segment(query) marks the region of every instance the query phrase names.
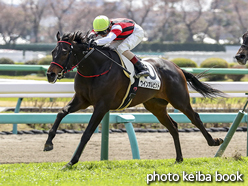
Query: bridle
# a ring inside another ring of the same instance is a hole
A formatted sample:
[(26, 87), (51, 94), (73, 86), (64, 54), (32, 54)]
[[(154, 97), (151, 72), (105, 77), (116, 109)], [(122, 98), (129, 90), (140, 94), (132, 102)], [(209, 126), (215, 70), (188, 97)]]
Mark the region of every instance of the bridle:
[[(61, 68), (62, 70), (61, 72), (57, 74), (56, 78), (61, 79), (65, 76), (63, 75), (68, 72), (73, 70), (74, 68), (78, 68), (79, 64), (89, 56), (92, 52), (96, 50), (112, 62), (110, 65), (109, 69), (99, 74), (92, 75), (88, 76), (81, 74), (78, 69), (77, 72), (81, 77), (88, 78), (98, 77), (106, 74), (111, 70), (112, 66), (113, 62), (114, 63), (125, 71), (130, 75), (131, 74), (126, 68), (122, 66), (117, 62), (110, 57), (105, 54), (98, 49), (96, 48), (91, 48), (90, 46), (90, 42), (88, 43), (84, 43), (82, 44), (86, 45), (87, 50), (82, 52), (84, 55), (83, 57), (79, 62), (76, 53), (73, 54), (73, 55), (77, 61), (77, 64), (73, 66), (69, 67), (68, 66), (70, 59), (71, 55), (73, 52), (73, 46), (71, 42), (65, 41), (61, 40), (63, 41), (58, 41), (58, 45), (60, 43), (65, 43), (70, 45), (70, 50), (68, 55), (66, 61), (65, 65), (62, 65), (56, 62), (51, 62), (51, 64), (53, 64)], [(48, 72), (47, 74), (49, 74)]]
[[(65, 43), (70, 45), (70, 49), (69, 54), (67, 58), (65, 66), (63, 66), (56, 62), (52, 62), (50, 63), (56, 65), (62, 69), (63, 70), (59, 73), (58, 74), (58, 79), (62, 79), (64, 76), (64, 74), (68, 72), (73, 70), (73, 69), (78, 67), (80, 63), (88, 57), (95, 49), (96, 48), (89, 48), (89, 45), (85, 43), (85, 46), (86, 44), (88, 48), (87, 51), (83, 51), (84, 55), (85, 54), (83, 58), (79, 61), (75, 53), (74, 56), (76, 58), (77, 62), (78, 63), (74, 66), (70, 67), (70, 70), (68, 67), (69, 60), (71, 56), (73, 50), (73, 46), (70, 42), (64, 41), (58, 41), (58, 43)], [(112, 66), (112, 64), (111, 64), (108, 70), (100, 74), (93, 75), (89, 76), (86, 76), (82, 74), (78, 71), (77, 72), (79, 75), (85, 78), (89, 78), (98, 77), (106, 74), (111, 70)], [(101, 53), (104, 55), (106, 54)], [(98, 48), (97, 51), (99, 51)], [(110, 58), (107, 56), (106, 56), (106, 57)], [(110, 60), (112, 60), (111, 57)], [(125, 68), (124, 70), (126, 70)], [(130, 72), (129, 73), (130, 75)]]
[[(53, 61), (53, 62), (50, 63), (56, 65), (62, 69), (63, 70), (59, 73), (58, 74), (58, 79), (62, 79), (63, 78), (65, 73), (72, 71), (73, 69), (78, 67), (80, 63), (88, 57), (94, 50), (94, 48), (90, 49), (92, 50), (87, 51), (83, 51), (85, 54), (83, 58), (79, 61), (78, 60), (76, 56), (76, 54), (74, 54), (75, 59), (76, 57), (77, 63), (77, 64), (69, 68), (68, 69), (68, 64), (70, 60), (71, 55), (73, 50), (73, 46), (70, 42), (64, 41), (58, 41), (58, 43), (65, 43), (70, 45), (70, 50), (67, 58), (66, 61), (65, 65), (63, 66), (58, 63)], [(87, 43), (86, 45), (88, 46)]]
[[(248, 45), (246, 43), (248, 42), (248, 38), (246, 37), (245, 41), (243, 38), (243, 43), (240, 45), (246, 48), (248, 48)], [(244, 38), (244, 35), (243, 36)]]
[(248, 45), (244, 44), (242, 44), (240, 45), (246, 48), (248, 48)]
[(72, 70), (73, 69), (68, 70), (68, 66), (69, 60), (71, 56), (73, 48), (72, 44), (70, 42), (64, 41), (58, 41), (58, 45), (60, 43), (65, 43), (70, 45), (70, 50), (67, 58), (66, 61), (65, 65), (63, 66), (58, 63), (53, 61), (53, 62), (50, 63), (56, 65), (62, 69), (63, 70), (59, 73), (58, 74), (58, 79), (64, 78), (63, 77), (66, 72), (67, 74), (67, 72)]

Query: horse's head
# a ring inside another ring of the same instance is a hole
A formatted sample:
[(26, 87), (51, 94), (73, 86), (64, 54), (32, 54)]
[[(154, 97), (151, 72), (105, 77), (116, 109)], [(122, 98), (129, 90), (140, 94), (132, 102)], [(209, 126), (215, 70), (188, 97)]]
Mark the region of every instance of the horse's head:
[(248, 31), (242, 36), (243, 42), (240, 48), (235, 56), (235, 57), (237, 60), (239, 64), (244, 65), (245, 65), (248, 59)]
[(75, 33), (71, 34), (64, 34), (61, 39), (60, 34), (58, 31), (57, 36), (57, 46), (53, 49), (52, 53), (52, 57), (53, 61), (47, 71), (47, 76), (48, 82), (53, 83), (55, 83), (57, 79), (60, 79), (64, 77), (64, 73), (71, 70), (76, 64), (77, 63), (76, 58), (80, 50), (81, 56), (82, 54), (82, 43), (86, 51), (86, 43), (82, 42), (86, 40), (87, 36), (81, 37), (82, 33), (80, 32)]

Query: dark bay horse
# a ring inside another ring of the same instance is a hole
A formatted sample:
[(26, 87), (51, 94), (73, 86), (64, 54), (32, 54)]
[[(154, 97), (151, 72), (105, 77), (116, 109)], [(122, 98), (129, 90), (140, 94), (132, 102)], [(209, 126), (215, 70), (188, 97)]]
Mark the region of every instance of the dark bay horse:
[[(79, 32), (68, 34), (64, 34), (61, 39), (59, 31), (57, 35), (58, 44), (52, 52), (53, 60), (47, 72), (47, 78), (50, 83), (55, 83), (58, 78), (62, 78), (64, 72), (68, 71), (79, 63), (77, 67), (78, 73), (76, 74), (74, 84), (75, 94), (71, 101), (58, 113), (54, 124), (50, 130), (45, 144), (44, 151), (48, 151), (53, 149), (53, 145), (52, 141), (55, 136), (58, 127), (61, 121), (67, 114), (75, 112), (81, 109), (85, 109), (92, 104), (94, 111), (87, 127), (82, 137), (79, 145), (71, 160), (65, 167), (70, 167), (78, 162), (82, 152), (93, 133), (105, 115), (110, 110), (114, 110), (118, 108), (122, 101), (129, 83), (129, 79), (124, 74), (122, 69), (107, 57), (102, 54), (102, 53), (121, 63), (117, 53), (109, 49), (98, 48), (101, 52), (94, 50), (90, 55), (86, 54), (89, 49), (87, 44), (88, 42), (87, 36)], [(168, 114), (166, 109), (169, 102), (174, 108), (179, 110), (187, 116), (196, 127), (200, 129), (209, 146), (218, 146), (224, 141), (220, 138), (214, 138), (206, 131), (198, 114), (191, 107), (187, 83), (195, 90), (202, 94), (205, 97), (209, 97), (222, 96), (222, 92), (212, 88), (208, 85), (199, 81), (197, 77), (192, 74), (181, 69), (173, 63), (159, 58), (145, 59), (145, 61), (153, 65), (161, 81), (161, 86), (160, 90), (154, 90), (139, 87), (134, 98), (129, 106), (130, 107), (143, 103), (146, 109), (152, 113), (157, 117), (161, 124), (165, 126), (169, 131), (173, 138), (176, 151), (176, 162), (182, 162), (183, 160), (180, 144), (177, 124)]]
[(244, 65), (245, 65), (248, 59), (248, 30), (247, 32), (243, 34), (242, 39), (243, 39), (243, 43), (242, 43), (240, 48), (235, 56), (235, 57), (237, 60), (239, 64)]

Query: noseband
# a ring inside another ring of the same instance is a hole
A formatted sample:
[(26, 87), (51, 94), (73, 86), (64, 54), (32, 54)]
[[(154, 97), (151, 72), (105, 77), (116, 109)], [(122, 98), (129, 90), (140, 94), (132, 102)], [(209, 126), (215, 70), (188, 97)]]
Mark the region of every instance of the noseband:
[[(243, 43), (240, 45), (243, 47), (248, 48), (247, 41), (248, 43), (248, 38), (243, 35)], [(244, 37), (245, 37), (245, 38), (244, 39)]]
[(73, 48), (72, 44), (66, 41), (58, 41), (58, 43), (65, 43), (70, 45), (70, 49), (69, 54), (67, 58), (66, 63), (64, 67), (61, 65), (55, 62), (51, 62), (51, 64), (54, 64), (60, 67), (62, 70), (58, 75), (62, 78), (63, 74), (69, 72), (67, 71), (71, 71), (73, 68), (73, 67), (69, 70), (68, 69), (68, 65), (70, 57), (72, 53)]

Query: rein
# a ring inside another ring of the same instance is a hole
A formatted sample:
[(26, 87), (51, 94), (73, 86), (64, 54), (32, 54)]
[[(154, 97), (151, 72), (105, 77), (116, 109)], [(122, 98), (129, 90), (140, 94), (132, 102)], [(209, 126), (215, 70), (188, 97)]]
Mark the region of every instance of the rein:
[(112, 63), (109, 69), (106, 71), (100, 74), (88, 76), (82, 75), (78, 70), (77, 72), (79, 75), (85, 78), (89, 78), (98, 77), (106, 74), (111, 70), (112, 66), (113, 63)]
[(107, 58), (113, 62), (125, 71), (130, 75), (131, 73), (125, 68), (118, 63), (114, 60), (102, 52), (96, 48), (97, 51)]

